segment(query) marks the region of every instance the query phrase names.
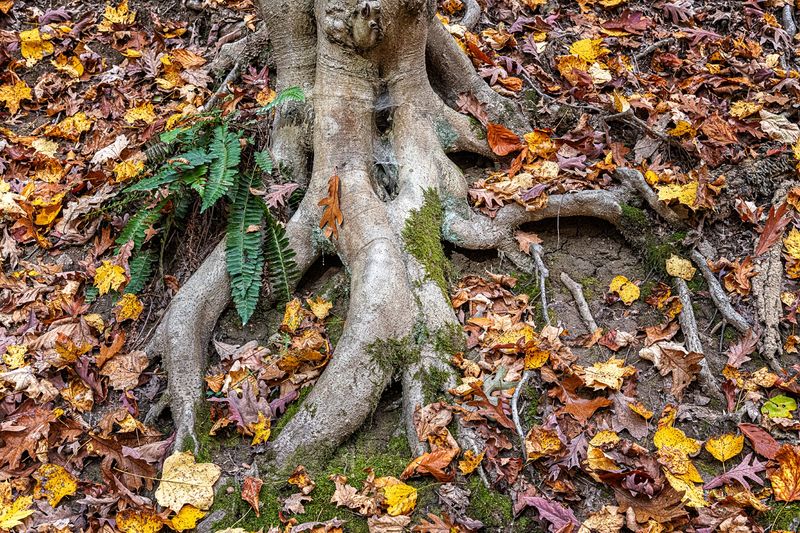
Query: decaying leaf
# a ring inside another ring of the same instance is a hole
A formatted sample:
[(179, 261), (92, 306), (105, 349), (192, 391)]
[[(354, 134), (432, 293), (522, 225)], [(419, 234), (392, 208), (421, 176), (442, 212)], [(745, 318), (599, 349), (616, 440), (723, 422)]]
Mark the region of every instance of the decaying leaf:
[(221, 474), (220, 468), (212, 463), (196, 463), (193, 455), (188, 452), (175, 452), (164, 461), (160, 483), (155, 492), (155, 497), (159, 504), (178, 513), (184, 505), (191, 505), (201, 510), (207, 510), (212, 505), (214, 498), (213, 486)]
[(324, 207), (322, 217), (318, 226), (324, 230), (325, 238), (331, 238), (338, 239), (339, 229), (343, 222), (343, 216), (339, 204), (340, 179), (338, 175), (333, 175), (329, 180), (328, 191), (328, 195), (319, 202), (319, 205)]

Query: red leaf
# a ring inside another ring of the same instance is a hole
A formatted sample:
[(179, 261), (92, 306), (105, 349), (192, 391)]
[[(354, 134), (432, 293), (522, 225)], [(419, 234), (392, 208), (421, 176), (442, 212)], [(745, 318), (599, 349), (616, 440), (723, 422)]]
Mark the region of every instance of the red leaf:
[(496, 155), (504, 156), (522, 149), (524, 146), (520, 141), (519, 137), (515, 133), (504, 126), (499, 124), (489, 123), (487, 127), (487, 140), (490, 147)]
[(774, 205), (770, 208), (767, 219), (757, 245), (754, 255), (757, 257), (764, 253), (781, 238), (784, 229), (790, 221), (789, 217), (785, 216), (789, 205), (785, 201), (776, 209)]
[(743, 423), (738, 425), (739, 429), (748, 437), (754, 450), (759, 454), (769, 459), (774, 459), (780, 447), (777, 441), (765, 430), (759, 426), (753, 424)]

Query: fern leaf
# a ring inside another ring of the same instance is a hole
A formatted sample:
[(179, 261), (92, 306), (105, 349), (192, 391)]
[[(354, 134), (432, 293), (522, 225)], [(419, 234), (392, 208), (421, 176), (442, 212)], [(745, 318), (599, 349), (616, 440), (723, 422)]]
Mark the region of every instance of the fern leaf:
[(201, 213), (213, 205), (233, 186), (237, 175), (241, 152), (241, 147), (237, 136), (229, 131), (225, 125), (215, 127), (212, 140), (209, 149), (209, 155), (213, 158), (209, 166), (207, 183), (203, 191)]
[(284, 228), (274, 217), (269, 210), (268, 206), (259, 198), (259, 202), (263, 211), (266, 220), (265, 243), (264, 247), (268, 267), (270, 287), (280, 303), (291, 300), (292, 291), (301, 275), (294, 260), (295, 254), (291, 248)]
[(302, 102), (306, 100), (304, 94), (300, 87), (290, 87), (283, 90), (270, 102), (266, 105), (258, 109), (255, 113), (263, 114), (268, 112), (281, 104), (285, 101), (289, 101), (289, 100)]
[(166, 203), (170, 198), (168, 197), (160, 202), (154, 207), (139, 211), (130, 218), (118, 237), (115, 242), (121, 246), (131, 240), (134, 242), (134, 249), (139, 249), (144, 242), (147, 229), (161, 218), (162, 214), (161, 212)]
[(264, 257), (262, 246), (262, 234), (258, 229), (262, 222), (262, 211), (258, 203), (259, 199), (249, 192), (254, 180), (254, 175), (240, 179), (231, 204), (226, 233), (226, 261), (231, 283), (231, 291), (232, 299), (243, 324), (247, 323), (254, 311), (260, 294)]
[(262, 151), (254, 153), (254, 159), (260, 170), (265, 174), (271, 174), (273, 167), (273, 163), (271, 155), (267, 149), (262, 150)]
[(172, 183), (179, 179), (181, 175), (179, 171), (173, 168), (167, 167), (163, 167), (160, 171), (154, 175), (146, 178), (144, 178), (124, 189), (123, 193), (138, 192), (146, 192), (153, 191), (164, 185)]
[(144, 253), (137, 255), (129, 261), (130, 275), (130, 280), (126, 286), (124, 292), (135, 294), (141, 291), (147, 283), (152, 275), (152, 267), (156, 258), (152, 250)]

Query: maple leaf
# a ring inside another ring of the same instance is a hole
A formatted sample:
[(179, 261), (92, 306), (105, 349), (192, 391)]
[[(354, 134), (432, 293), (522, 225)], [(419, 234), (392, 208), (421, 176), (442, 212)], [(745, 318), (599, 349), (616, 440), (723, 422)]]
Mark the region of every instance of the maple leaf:
[(4, 85), (0, 86), (0, 102), (4, 103), (11, 115), (15, 115), (19, 110), (21, 100), (32, 100), (32, 92), (30, 87), (22, 80), (16, 80), (13, 85)]
[(769, 478), (772, 484), (773, 493), (776, 500), (785, 502), (800, 501), (800, 446), (784, 444), (777, 453), (775, 459), (779, 462), (779, 467)]
[(785, 202), (776, 207), (771, 205), (768, 215), (757, 244), (754, 254), (755, 257), (760, 256), (772, 247), (781, 237), (785, 228), (792, 219), (787, 216), (788, 204)]
[(221, 469), (213, 463), (196, 463), (193, 455), (189, 452), (175, 452), (164, 461), (160, 484), (155, 492), (155, 498), (161, 506), (169, 508), (178, 513), (184, 505), (191, 505), (204, 511), (210, 508), (214, 499), (213, 486), (221, 474)]
[(751, 453), (743, 458), (741, 463), (729, 471), (722, 474), (714, 478), (705, 484), (704, 488), (708, 490), (720, 487), (735, 481), (739, 482), (745, 489), (750, 490), (749, 480), (763, 486), (764, 482), (757, 474), (766, 470), (765, 464), (758, 461)]
[(532, 253), (530, 249), (532, 245), (537, 245), (543, 242), (535, 233), (520, 231), (519, 230), (515, 232), (515, 238), (518, 243), (520, 251), (528, 254)]
[(418, 533), (452, 533), (456, 528), (456, 527), (447, 515), (443, 515), (443, 518), (429, 512), (427, 515), (427, 520), (423, 518), (420, 523), (412, 528), (412, 531)]
[(74, 495), (78, 487), (78, 481), (72, 474), (62, 467), (55, 464), (49, 463), (41, 465), (33, 474), (33, 478), (37, 480), (36, 486), (34, 488), (34, 496), (36, 499), (47, 498), (48, 502), (52, 507), (56, 507), (63, 497)]
[(7, 465), (9, 469), (13, 470), (19, 467), (21, 459), (26, 452), (31, 457), (36, 457), (36, 451), (40, 441), (48, 437), (51, 425), (57, 418), (46, 404), (16, 416), (7, 417), (0, 426), (0, 439), (4, 443), (0, 450), (0, 467)]
[(0, 482), (0, 529), (5, 530), (11, 530), (23, 524), (23, 520), (35, 512), (35, 510), (30, 508), (34, 502), (32, 496), (19, 496), (15, 498), (12, 495), (11, 482)]
[(670, 342), (660, 342), (650, 347), (642, 349), (639, 353), (640, 357), (652, 361), (663, 377), (672, 373), (672, 381), (671, 392), (677, 399), (681, 398), (685, 389), (696, 377), (700, 370), (699, 362), (704, 358), (703, 354), (695, 352), (688, 352), (683, 346)]
[(320, 201), (318, 205), (325, 207), (319, 225), (320, 228), (324, 230), (325, 237), (338, 239), (338, 228), (343, 224), (343, 216), (339, 204), (340, 177), (335, 174), (329, 179), (328, 192), (328, 196)]

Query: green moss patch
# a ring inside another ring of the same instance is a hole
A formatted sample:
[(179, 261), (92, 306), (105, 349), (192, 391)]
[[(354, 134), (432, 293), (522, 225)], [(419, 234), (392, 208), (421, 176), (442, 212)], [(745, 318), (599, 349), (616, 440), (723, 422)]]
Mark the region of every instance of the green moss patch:
[(439, 286), (446, 298), (448, 298), (448, 288), (447, 275), (450, 270), (450, 263), (444, 254), (441, 242), (441, 229), (443, 218), (443, 206), (435, 190), (428, 189), (424, 191), (424, 201), (421, 209), (413, 211), (407, 220), (402, 233), (407, 251), (422, 265), (428, 278)]

